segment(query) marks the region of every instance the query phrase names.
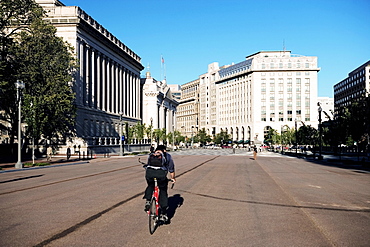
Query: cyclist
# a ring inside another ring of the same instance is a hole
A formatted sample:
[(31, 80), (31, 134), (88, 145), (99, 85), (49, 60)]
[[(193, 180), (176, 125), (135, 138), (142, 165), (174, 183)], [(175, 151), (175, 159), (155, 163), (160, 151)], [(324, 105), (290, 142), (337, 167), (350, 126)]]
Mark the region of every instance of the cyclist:
[(172, 183), (176, 183), (175, 177), (175, 173), (174, 162), (171, 155), (167, 153), (165, 145), (158, 145), (155, 151), (161, 152), (165, 158), (165, 162), (163, 166), (158, 168), (159, 167), (151, 167), (149, 164), (146, 168), (146, 172), (145, 176), (147, 183), (147, 187), (143, 199), (146, 199), (145, 207), (144, 211), (148, 211), (150, 206), (150, 201), (154, 188), (154, 178), (158, 178), (157, 179), (159, 190), (159, 202), (161, 210), (161, 220), (165, 222), (168, 220), (167, 214), (168, 202), (168, 182), (167, 175), (169, 171)]

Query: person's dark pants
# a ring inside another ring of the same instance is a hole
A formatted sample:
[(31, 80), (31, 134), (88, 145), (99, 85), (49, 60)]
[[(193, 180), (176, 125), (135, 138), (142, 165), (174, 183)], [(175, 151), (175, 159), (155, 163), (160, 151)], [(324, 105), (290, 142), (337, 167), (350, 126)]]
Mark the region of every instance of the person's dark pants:
[(157, 178), (157, 181), (159, 189), (159, 203), (163, 214), (164, 212), (165, 214), (168, 206), (168, 194), (167, 192), (168, 186), (167, 171), (165, 171), (161, 169), (156, 170), (156, 169), (147, 168), (145, 177), (148, 185), (145, 191), (145, 193), (144, 198), (148, 201), (150, 201), (153, 193), (155, 184), (154, 182), (154, 178)]

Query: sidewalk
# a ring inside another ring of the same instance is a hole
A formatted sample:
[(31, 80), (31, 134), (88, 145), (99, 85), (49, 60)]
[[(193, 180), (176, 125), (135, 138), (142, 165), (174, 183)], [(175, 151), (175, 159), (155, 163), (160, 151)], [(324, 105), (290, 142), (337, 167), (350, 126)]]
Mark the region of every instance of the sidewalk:
[[(79, 156), (75, 155), (72, 155), (68, 161), (67, 157), (62, 155), (57, 155), (52, 157), (51, 161), (47, 161), (47, 157), (43, 157), (35, 159), (35, 164), (40, 163), (48, 163), (51, 165), (43, 165), (46, 166), (52, 166), (64, 164), (68, 164), (78, 162), (87, 162), (92, 159), (79, 159)], [(0, 163), (0, 172), (3, 171), (16, 170), (15, 165), (17, 161), (13, 162), (8, 162)], [(25, 166), (25, 163), (31, 163), (31, 165), (33, 161), (32, 159), (30, 160), (22, 160), (23, 168), (24, 169), (39, 167), (44, 167), (42, 166)]]
[(35, 164), (38, 163), (49, 163), (49, 165), (37, 166), (25, 166), (25, 163), (32, 163), (33, 161), (28, 159), (26, 160), (22, 160), (23, 168), (21, 169), (15, 168), (15, 163), (16, 165), (17, 161), (11, 162), (6, 162), (0, 163), (0, 173), (6, 171), (18, 170), (31, 169), (46, 167), (51, 167), (56, 166), (77, 164), (86, 163), (99, 159), (101, 161), (105, 159), (106, 158), (124, 158), (133, 155), (133, 153), (127, 153), (123, 156), (119, 156), (118, 154), (111, 153), (113, 154), (97, 154), (99, 155), (94, 154), (94, 156), (86, 158), (85, 156), (85, 158), (76, 154), (72, 155), (71, 156), (69, 160), (67, 160), (67, 156), (65, 155), (56, 155), (52, 157), (51, 161), (47, 161), (47, 157), (43, 157), (35, 159)]

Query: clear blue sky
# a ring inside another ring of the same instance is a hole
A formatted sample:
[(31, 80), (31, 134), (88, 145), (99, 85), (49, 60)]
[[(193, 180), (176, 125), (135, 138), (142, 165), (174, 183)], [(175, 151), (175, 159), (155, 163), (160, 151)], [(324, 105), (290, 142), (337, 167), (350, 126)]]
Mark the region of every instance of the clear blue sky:
[[(370, 0), (269, 0), (263, 1), (253, 0), (106, 0), (60, 0), (67, 6), (79, 6), (120, 40), (142, 58), (142, 63), (145, 68), (149, 63), (152, 76), (158, 80), (162, 79), (161, 60), (162, 54), (165, 61), (167, 83), (181, 85), (196, 79), (201, 74), (205, 73), (209, 63), (218, 62), (220, 66), (243, 61), (247, 56), (260, 51), (283, 50), (283, 45), (294, 54), (313, 56), (317, 56), (320, 69), (319, 75), (318, 96), (323, 97), (333, 97), (333, 85), (347, 77), (349, 72), (370, 60)], [(142, 72), (143, 76), (147, 69)]]

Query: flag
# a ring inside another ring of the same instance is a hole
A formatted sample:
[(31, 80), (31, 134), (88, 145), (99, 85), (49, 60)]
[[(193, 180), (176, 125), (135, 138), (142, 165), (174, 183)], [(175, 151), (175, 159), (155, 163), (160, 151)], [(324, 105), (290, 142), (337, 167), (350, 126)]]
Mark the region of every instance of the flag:
[(163, 56), (161, 56), (161, 60), (162, 64), (164, 64), (164, 60)]

